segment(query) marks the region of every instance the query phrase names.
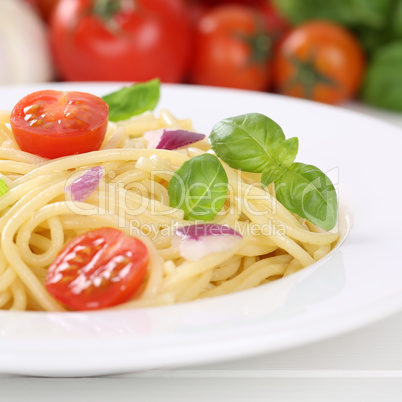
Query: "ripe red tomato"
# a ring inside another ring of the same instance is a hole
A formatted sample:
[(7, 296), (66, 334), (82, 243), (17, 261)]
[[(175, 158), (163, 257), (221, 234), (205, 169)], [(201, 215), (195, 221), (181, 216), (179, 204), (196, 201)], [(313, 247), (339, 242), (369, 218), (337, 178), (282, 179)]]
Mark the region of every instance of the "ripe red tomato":
[(250, 6), (258, 10), (264, 18), (266, 27), (274, 42), (280, 39), (284, 34), (290, 30), (290, 24), (285, 18), (269, 0), (189, 0), (196, 18), (200, 16), (207, 11), (208, 8), (223, 4), (238, 4)]
[(188, 67), (191, 38), (191, 30), (189, 12), (183, 0), (61, 0), (54, 11), (50, 23), (50, 32), (51, 46), (57, 68), (62, 79), (77, 81), (144, 81), (158, 77), (164, 82), (176, 82), (181, 81)]
[(105, 308), (120, 304), (130, 299), (144, 281), (146, 275), (148, 262), (148, 251), (144, 243), (135, 238), (126, 236), (119, 230), (112, 228), (103, 228), (87, 232), (68, 243), (50, 267), (47, 274), (45, 284), (49, 293), (62, 303), (71, 308), (78, 310), (91, 310)]
[(10, 120), (11, 126), (16, 142), (22, 150), (31, 153), (47, 158), (53, 158), (99, 150), (106, 133), (108, 121), (108, 105), (100, 98), (91, 94), (79, 92), (65, 92), (49, 90), (44, 90), (29, 94), (20, 100), (12, 110)]
[(268, 87), (270, 78), (269, 61), (271, 46), (271, 40), (264, 23), (263, 19), (256, 9), (241, 5), (224, 4), (210, 9), (200, 17), (196, 29), (195, 37), (194, 56), (191, 71), (191, 79), (195, 84), (229, 87), (254, 90), (263, 90)]
[(364, 73), (365, 63), (364, 53), (357, 39), (348, 31), (339, 25), (326, 21), (312, 21), (299, 26), (285, 37), (278, 48), (274, 63), (274, 83), (277, 91), (283, 94), (310, 99), (327, 103), (336, 104), (351, 98), (357, 93)]

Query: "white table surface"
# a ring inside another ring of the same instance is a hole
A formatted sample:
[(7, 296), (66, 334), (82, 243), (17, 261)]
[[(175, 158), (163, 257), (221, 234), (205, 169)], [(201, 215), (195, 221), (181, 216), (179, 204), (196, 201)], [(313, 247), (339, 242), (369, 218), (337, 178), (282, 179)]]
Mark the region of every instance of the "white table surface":
[[(318, 343), (279, 353), (255, 356), (246, 359), (207, 365), (181, 368), (167, 368), (107, 377), (83, 378), (64, 378), (58, 379), (21, 377), (10, 375), (0, 375), (0, 402), (27, 401), (95, 401), (99, 402), (126, 401), (262, 401), (321, 401), (325, 402), (338, 401), (402, 401), (402, 312), (372, 325), (345, 335)], [(402, 127), (402, 114), (390, 113), (356, 104), (349, 104), (344, 107), (375, 116)]]

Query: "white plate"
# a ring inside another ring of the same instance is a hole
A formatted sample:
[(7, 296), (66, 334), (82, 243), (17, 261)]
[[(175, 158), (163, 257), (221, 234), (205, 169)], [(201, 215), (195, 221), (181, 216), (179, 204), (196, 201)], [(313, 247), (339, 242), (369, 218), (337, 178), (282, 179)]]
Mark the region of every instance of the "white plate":
[[(351, 217), (351, 230), (344, 243), (328, 258), (287, 278), (254, 289), (216, 298), (171, 306), (114, 312), (68, 313), (24, 313), (0, 312), (0, 372), (34, 375), (71, 376), (107, 374), (174, 365), (182, 365), (216, 361), (282, 350), (319, 340), (363, 326), (399, 310), (402, 306), (401, 166), (402, 132), (395, 127), (362, 115), (315, 103), (260, 93), (186, 86), (168, 85), (163, 88), (159, 107), (167, 107), (179, 117), (192, 117), (197, 130), (208, 133), (214, 124), (223, 118), (249, 112), (262, 112), (281, 124), (287, 137), (298, 136), (300, 141), (299, 161), (316, 165), (330, 174)], [(0, 109), (10, 109), (23, 95), (40, 88), (66, 88), (86, 91), (101, 95), (121, 86), (110, 84), (45, 84), (31, 87), (4, 87), (0, 89)]]

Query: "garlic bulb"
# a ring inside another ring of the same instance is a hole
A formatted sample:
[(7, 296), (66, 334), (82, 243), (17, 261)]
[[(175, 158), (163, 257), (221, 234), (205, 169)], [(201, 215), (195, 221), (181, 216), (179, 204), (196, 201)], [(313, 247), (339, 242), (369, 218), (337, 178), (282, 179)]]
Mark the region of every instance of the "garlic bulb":
[(50, 81), (53, 77), (53, 72), (52, 63), (48, 41), (46, 27), (40, 18), (30, 6), (21, 0), (0, 0), (0, 85), (9, 84), (24, 84), (38, 82)]

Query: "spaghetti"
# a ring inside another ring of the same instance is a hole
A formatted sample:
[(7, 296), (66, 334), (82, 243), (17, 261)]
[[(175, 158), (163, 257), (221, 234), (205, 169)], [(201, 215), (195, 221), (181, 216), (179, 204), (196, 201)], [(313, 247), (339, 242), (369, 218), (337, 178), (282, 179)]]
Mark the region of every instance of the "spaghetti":
[[(204, 140), (176, 151), (148, 149), (144, 132), (165, 127), (189, 130), (193, 127), (190, 119), (178, 120), (165, 109), (157, 116), (149, 112), (118, 123), (109, 122), (105, 139), (99, 151), (50, 160), (21, 151), (16, 144), (9, 126), (9, 112), (0, 112), (0, 179), (7, 184), (9, 191), (0, 197), (0, 309), (62, 311), (67, 309), (48, 293), (44, 285), (47, 270), (65, 244), (86, 231), (107, 226), (117, 228), (128, 235), (140, 237), (147, 247), (149, 254), (148, 274), (144, 284), (131, 300), (114, 308), (130, 308), (170, 304), (217, 296), (257, 286), (293, 273), (326, 256), (338, 241), (338, 235), (326, 231), (291, 213), (276, 200), (274, 186), (270, 185), (266, 191), (261, 188), (259, 174), (240, 172), (223, 163), (228, 178), (230, 190), (222, 210), (210, 223), (227, 225), (242, 234), (242, 239), (232, 249), (209, 254), (194, 262), (183, 258), (175, 241), (174, 228), (194, 222), (185, 221), (183, 211), (169, 206), (168, 183), (174, 171), (191, 158), (211, 151), (208, 142)], [(98, 166), (102, 168), (103, 176), (97, 189), (84, 201), (71, 201), (65, 191), (66, 187), (86, 170)]]

